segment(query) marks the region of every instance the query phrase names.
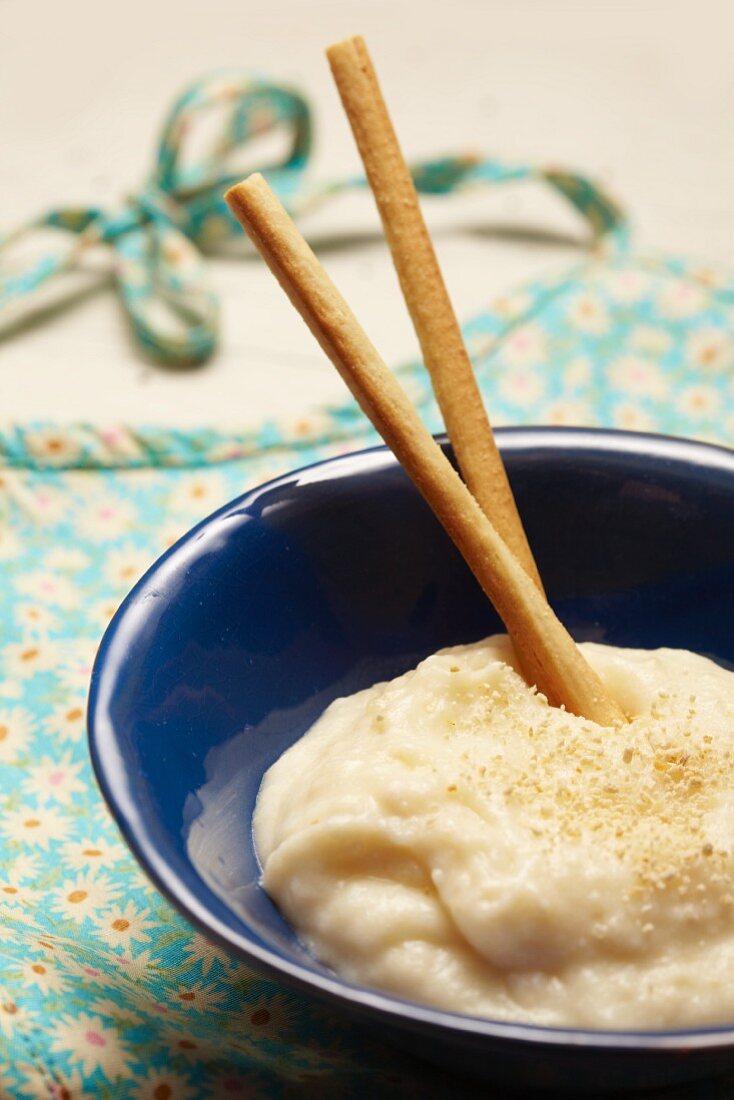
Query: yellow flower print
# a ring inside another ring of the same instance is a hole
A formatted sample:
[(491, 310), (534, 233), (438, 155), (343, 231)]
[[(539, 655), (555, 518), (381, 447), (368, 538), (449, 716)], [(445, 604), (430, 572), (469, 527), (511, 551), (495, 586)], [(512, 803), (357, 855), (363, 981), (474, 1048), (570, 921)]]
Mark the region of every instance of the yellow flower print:
[(259, 997), (255, 1000), (243, 1006), (235, 1013), (243, 1031), (248, 1037), (255, 1038), (283, 1039), (296, 1028), (303, 1018), (303, 1013), (295, 1000), (286, 994), (273, 993)]
[(55, 614), (47, 607), (39, 603), (26, 603), (22, 602), (17, 604), (14, 609), (14, 616), (24, 633), (33, 636), (42, 636), (57, 628), (58, 620)]
[(34, 457), (51, 466), (60, 466), (73, 464), (78, 458), (81, 453), (81, 447), (78, 441), (68, 432), (54, 428), (32, 430), (25, 432), (25, 445)]
[(518, 317), (527, 311), (532, 304), (532, 300), (526, 292), (518, 292), (505, 295), (494, 301), (492, 309), (504, 319), (512, 319)]
[(140, 550), (133, 546), (124, 546), (113, 550), (108, 554), (104, 566), (104, 573), (115, 589), (121, 592), (127, 592), (150, 566), (153, 560), (151, 554)]
[(216, 1045), (202, 1038), (177, 1029), (173, 1030), (168, 1029), (161, 1032), (161, 1043), (165, 1046), (170, 1058), (184, 1058), (197, 1062), (213, 1059), (218, 1055)]
[(561, 426), (580, 425), (587, 425), (593, 422), (593, 416), (590, 408), (585, 402), (571, 399), (567, 400), (559, 399), (548, 406), (545, 411), (544, 422), (551, 425)]
[(122, 599), (118, 598), (108, 598), (90, 605), (88, 609), (89, 618), (92, 622), (96, 622), (100, 631), (100, 635), (106, 629), (120, 605)]
[(47, 850), (52, 842), (66, 840), (73, 824), (67, 816), (54, 807), (26, 805), (14, 810), (5, 810), (0, 817), (0, 831), (8, 840), (20, 842), (29, 846), (38, 847)]
[(125, 848), (116, 842), (112, 843), (99, 836), (93, 839), (75, 840), (64, 845), (62, 851), (62, 858), (64, 865), (74, 870), (80, 871), (98, 869), (109, 869), (110, 865), (128, 859), (128, 854)]
[(597, 295), (590, 293), (577, 294), (571, 301), (568, 310), (569, 319), (577, 330), (594, 335), (601, 335), (608, 331), (610, 323), (608, 312), (601, 300)]
[(42, 1065), (37, 1066), (26, 1063), (23, 1067), (24, 1080), (21, 1095), (30, 1100), (98, 1100), (99, 1095), (96, 1089), (93, 1093), (85, 1089), (81, 1075), (76, 1070), (59, 1072), (55, 1067), (53, 1084), (50, 1086), (48, 1070)]
[(29, 712), (20, 708), (12, 708), (4, 709), (0, 708), (0, 763), (13, 763), (23, 754), (27, 752), (34, 728), (34, 721)]
[(57, 968), (53, 963), (44, 958), (36, 958), (34, 959), (26, 959), (21, 966), (21, 980), (24, 986), (36, 986), (43, 994), (64, 994), (68, 988), (68, 980)]
[(103, 874), (93, 871), (80, 874), (67, 880), (52, 892), (52, 909), (68, 919), (80, 924), (88, 917), (93, 917), (101, 911), (109, 908), (111, 904), (117, 900), (120, 890)]
[(197, 1091), (191, 1086), (189, 1078), (167, 1069), (151, 1069), (144, 1078), (137, 1078), (135, 1082), (131, 1082), (129, 1095), (132, 1100), (190, 1100), (197, 1095)]
[(120, 1038), (117, 1028), (104, 1023), (100, 1016), (81, 1013), (77, 1016), (61, 1015), (48, 1021), (51, 1052), (66, 1055), (70, 1062), (80, 1064), (82, 1073), (87, 1077), (98, 1070), (110, 1080), (120, 1077), (129, 1077), (129, 1049), (125, 1041)]
[(734, 364), (734, 340), (729, 333), (720, 329), (706, 328), (694, 330), (688, 337), (685, 344), (685, 354), (688, 361), (694, 368), (696, 373), (716, 374), (728, 371)]
[(693, 268), (690, 273), (692, 278), (696, 279), (707, 287), (712, 288), (720, 288), (725, 286), (729, 280), (727, 275), (723, 272), (706, 266)]
[(0, 913), (5, 914), (14, 909), (25, 910), (30, 908), (38, 902), (38, 892), (28, 885), (22, 883), (11, 874), (0, 877)]
[(114, 906), (103, 912), (98, 912), (92, 919), (101, 936), (109, 946), (129, 948), (132, 942), (147, 942), (151, 939), (149, 931), (157, 926), (157, 922), (152, 918), (151, 910), (147, 908), (137, 908), (131, 901), (124, 906)]
[(680, 392), (676, 403), (680, 411), (690, 417), (703, 419), (717, 414), (720, 404), (720, 394), (714, 387), (703, 385), (690, 386)]
[(17, 643), (9, 643), (0, 648), (0, 666), (4, 668), (5, 675), (10, 679), (27, 679), (39, 672), (49, 671), (55, 668), (58, 661), (59, 649), (57, 643), (45, 639), (27, 638)]
[(78, 742), (85, 734), (85, 710), (83, 700), (77, 701), (70, 699), (65, 702), (56, 706), (44, 721), (43, 726), (44, 732), (56, 741), (62, 742)]
[(648, 414), (637, 405), (631, 403), (616, 405), (613, 414), (613, 424), (617, 427), (629, 431), (649, 431), (654, 429), (654, 425)]
[[(283, 434), (302, 438), (323, 435), (329, 432), (332, 424), (327, 414), (313, 410), (307, 415), (288, 419), (282, 425)], [(407, 388), (413, 385), (418, 387), (413, 395), (412, 400), (420, 402), (424, 395), (424, 389), (411, 380), (407, 380)]]
[(34, 1021), (27, 1009), (15, 1001), (11, 996), (7, 995), (0, 988), (0, 1031), (6, 1038), (11, 1039), (17, 1036), (23, 1036), (28, 1034), (30, 1028), (34, 1025)]
[(182, 520), (178, 525), (172, 526), (168, 526), (162, 529), (160, 533), (160, 547), (161, 551), (169, 548), (175, 544), (186, 532), (188, 528), (186, 523)]
[(68, 942), (62, 937), (58, 937), (51, 933), (45, 932), (35, 939), (33, 944), (36, 948), (40, 948), (48, 952), (57, 952), (62, 950), (64, 942)]
[(197, 1013), (208, 1012), (217, 1007), (226, 997), (225, 992), (217, 992), (214, 986), (208, 986), (201, 982), (184, 984), (169, 994), (169, 1003), (179, 1009), (183, 1009)]
[(228, 497), (225, 484), (220, 474), (214, 471), (205, 470), (194, 474), (184, 474), (169, 497), (168, 506), (172, 512), (181, 513), (193, 518), (202, 518), (207, 514), (226, 502)]

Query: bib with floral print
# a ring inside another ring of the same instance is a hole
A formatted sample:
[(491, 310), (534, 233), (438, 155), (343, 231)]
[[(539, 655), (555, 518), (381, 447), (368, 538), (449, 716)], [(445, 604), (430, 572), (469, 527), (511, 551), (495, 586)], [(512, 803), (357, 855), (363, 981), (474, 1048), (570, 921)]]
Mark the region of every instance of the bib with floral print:
[[(398, 1051), (306, 996), (259, 976), (193, 931), (149, 883), (124, 845), (93, 781), (84, 734), (85, 701), (91, 664), (102, 632), (125, 593), (150, 562), (196, 521), (235, 495), (289, 469), (376, 442), (374, 433), (352, 401), (305, 415), (296, 424), (268, 423), (238, 433), (90, 425), (15, 425), (0, 433), (0, 1093), (13, 1098), (184, 1100), (241, 1097), (464, 1096), (459, 1084)], [(475, 164), (476, 184), (534, 176), (555, 186), (591, 219), (595, 244), (588, 257), (571, 271), (510, 292), (465, 326), (466, 338), (493, 423), (601, 425), (666, 432), (728, 443), (734, 431), (734, 281), (707, 267), (631, 253), (619, 210), (587, 182), (569, 173), (500, 168), (494, 161)], [(423, 366), (411, 363), (398, 373), (432, 431), (442, 427)], [(696, 1096), (730, 1096), (734, 1081), (698, 1088)]]

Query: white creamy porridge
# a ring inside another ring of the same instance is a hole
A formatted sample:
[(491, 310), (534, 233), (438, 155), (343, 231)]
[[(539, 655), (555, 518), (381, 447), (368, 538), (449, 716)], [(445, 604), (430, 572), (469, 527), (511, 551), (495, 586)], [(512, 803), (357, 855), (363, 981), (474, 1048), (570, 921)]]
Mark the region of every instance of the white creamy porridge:
[(313, 728), (268, 771), (260, 793), (253, 824), (266, 889), (312, 951), (344, 977), (430, 1005), (493, 1018), (606, 1028), (668, 1028), (734, 1020), (734, 676), (703, 657), (677, 650), (641, 651), (584, 643), (581, 649), (632, 720), (622, 728), (605, 728), (549, 706), (514, 670), (512, 648), (504, 635), (443, 651), (398, 678), (333, 703)]

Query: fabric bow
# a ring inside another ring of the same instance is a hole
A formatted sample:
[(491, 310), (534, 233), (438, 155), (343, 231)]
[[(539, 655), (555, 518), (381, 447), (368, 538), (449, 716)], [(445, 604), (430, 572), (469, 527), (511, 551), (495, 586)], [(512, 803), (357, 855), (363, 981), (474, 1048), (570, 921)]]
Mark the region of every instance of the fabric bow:
[[(158, 361), (174, 367), (204, 362), (216, 348), (218, 332), (218, 302), (206, 276), (204, 257), (241, 238), (241, 231), (223, 200), (224, 191), (244, 173), (235, 163), (251, 140), (283, 128), (290, 139), (283, 161), (260, 169), (292, 215), (296, 216), (335, 192), (365, 185), (363, 176), (313, 185), (304, 176), (312, 145), (312, 116), (307, 101), (294, 89), (241, 75), (211, 77), (193, 84), (175, 103), (163, 127), (154, 171), (144, 188), (114, 211), (95, 207), (55, 209), (0, 239), (0, 325), (14, 317), (17, 309), (38, 309), (47, 283), (73, 271), (85, 269), (90, 251), (103, 244), (113, 248), (113, 273), (124, 309), (140, 348)], [(412, 170), (418, 191), (441, 194), (474, 184), (503, 182), (530, 177), (542, 178), (567, 197), (590, 220), (595, 238), (623, 232), (623, 219), (616, 205), (584, 178), (571, 173), (511, 166), (470, 156), (455, 156), (422, 163)], [(63, 230), (69, 238), (62, 247), (23, 267), (13, 266), (7, 254), (9, 247), (42, 229)], [(194, 138), (206, 116), (213, 116), (215, 138), (197, 155)]]
[[(47, 254), (22, 271), (0, 270), (0, 318), (14, 306), (30, 306), (45, 283), (84, 265), (89, 250), (104, 243), (112, 247), (114, 258), (113, 272), (125, 311), (140, 347), (162, 362), (176, 366), (205, 361), (216, 347), (219, 305), (207, 279), (202, 253), (216, 249), (238, 232), (222, 198), (224, 190), (239, 177), (232, 164), (233, 154), (254, 138), (281, 127), (290, 131), (290, 145), (283, 162), (265, 170), (285, 201), (293, 194), (308, 158), (311, 144), (311, 111), (302, 96), (288, 88), (238, 75), (199, 81), (184, 92), (172, 108), (162, 130), (155, 168), (145, 187), (116, 211), (91, 207), (53, 210), (0, 240), (0, 258), (7, 247), (41, 228), (59, 229), (72, 236), (63, 249)], [(218, 132), (206, 151), (195, 157), (185, 155), (199, 123), (218, 109)]]

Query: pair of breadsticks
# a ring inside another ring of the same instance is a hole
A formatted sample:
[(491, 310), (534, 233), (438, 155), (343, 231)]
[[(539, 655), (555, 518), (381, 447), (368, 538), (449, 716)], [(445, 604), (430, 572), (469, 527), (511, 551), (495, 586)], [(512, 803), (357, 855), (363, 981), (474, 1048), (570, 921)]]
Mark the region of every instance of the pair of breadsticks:
[(400, 283), (464, 481), (459, 477), (423, 423), (397, 380), (389, 371), (330, 278), (262, 176), (256, 174), (231, 188), (226, 195), (228, 204), (359, 403), (443, 524), (507, 627), (525, 677), (555, 705), (607, 726), (624, 720), (623, 713), (550, 608), (527, 540), (418, 202), (415, 188), (401, 151), (364, 42), (357, 36), (328, 48), (327, 55), (377, 203)]

